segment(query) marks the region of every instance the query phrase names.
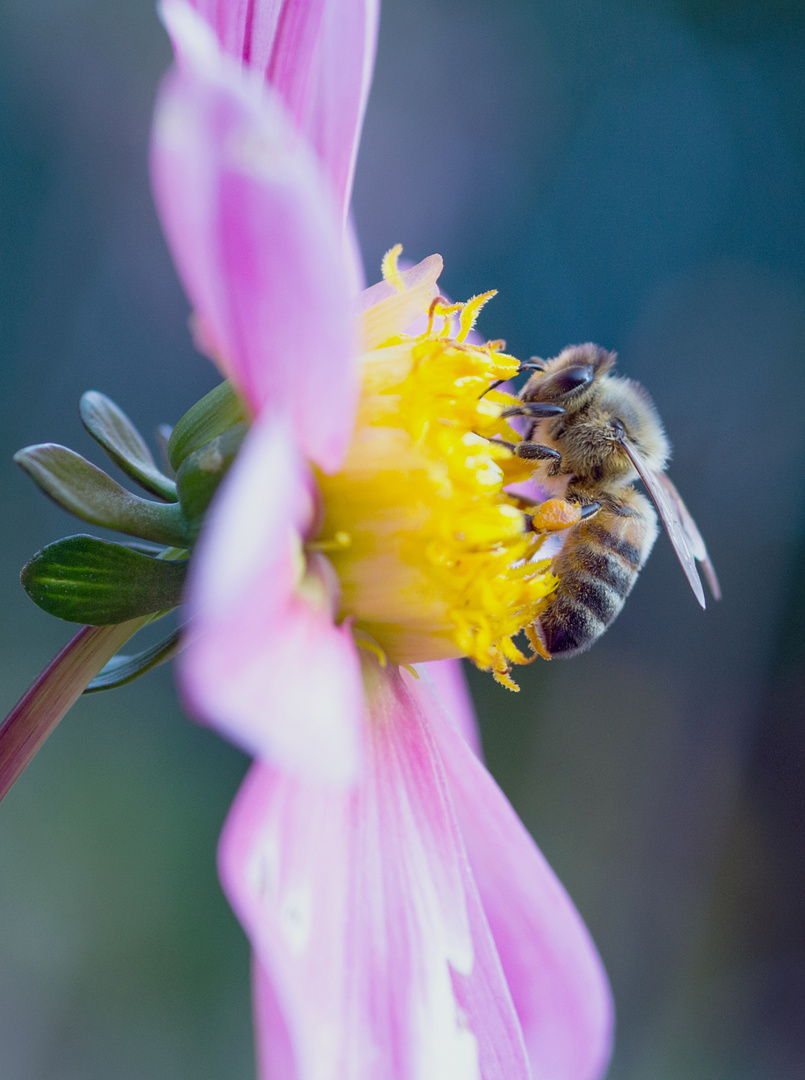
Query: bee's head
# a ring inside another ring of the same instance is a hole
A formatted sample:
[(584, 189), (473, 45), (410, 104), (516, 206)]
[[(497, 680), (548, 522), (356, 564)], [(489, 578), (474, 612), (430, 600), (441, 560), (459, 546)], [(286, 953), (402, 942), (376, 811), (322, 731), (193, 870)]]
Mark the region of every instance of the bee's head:
[(561, 405), (567, 414), (572, 414), (589, 402), (597, 391), (597, 385), (615, 363), (616, 355), (596, 345), (588, 344), (567, 347), (556, 357), (544, 364), (544, 368), (531, 376), (521, 394), (522, 400), (529, 402), (542, 402)]
[(639, 383), (626, 378), (610, 377), (600, 387), (594, 407), (598, 420), (612, 430), (615, 438), (625, 436), (649, 468), (656, 472), (664, 469), (670, 453), (668, 441), (661, 420), (649, 395)]
[(661, 421), (649, 396), (637, 382), (610, 374), (616, 355), (592, 344), (568, 347), (531, 377), (522, 394), (524, 400), (561, 405), (565, 412), (560, 416), (538, 421), (531, 436), (533, 440), (558, 448), (562, 455), (563, 471), (571, 472), (579, 479), (595, 483), (628, 481), (636, 476), (634, 466), (622, 440), (628, 440), (648, 466), (654, 471), (663, 470), (670, 451)]

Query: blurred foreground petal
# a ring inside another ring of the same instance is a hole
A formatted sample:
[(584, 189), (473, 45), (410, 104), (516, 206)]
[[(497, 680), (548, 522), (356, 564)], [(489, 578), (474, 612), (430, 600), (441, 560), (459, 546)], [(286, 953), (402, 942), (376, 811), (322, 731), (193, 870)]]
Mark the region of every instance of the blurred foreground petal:
[(367, 759), (361, 781), (351, 790), (308, 782), (264, 764), (254, 765), (237, 798), (222, 836), (220, 862), (223, 885), (252, 942), (258, 964), (270, 986), (258, 974), (258, 1039), (260, 1060), (265, 1063), (293, 1048), (296, 1072), (282, 1073), (303, 1080), (375, 1080), (382, 1075), (401, 1080), (525, 1080), (530, 1077), (520, 1027), (468, 865), (440, 758), (425, 718), (395, 669), (380, 670), (369, 660), (365, 665), (371, 714), (367, 729)]
[(188, 645), (180, 661), (182, 683), (191, 709), (254, 755), (271, 757), (286, 767), (341, 780), (349, 779), (357, 768), (363, 712), (363, 691), (358, 658), (349, 627), (334, 625), (332, 586), (323, 560), (310, 559), (305, 570), (300, 535), (308, 529), (314, 512), (312, 480), (284, 424), (264, 417), (254, 425), (213, 504), (194, 558), (188, 585), (189, 615)]

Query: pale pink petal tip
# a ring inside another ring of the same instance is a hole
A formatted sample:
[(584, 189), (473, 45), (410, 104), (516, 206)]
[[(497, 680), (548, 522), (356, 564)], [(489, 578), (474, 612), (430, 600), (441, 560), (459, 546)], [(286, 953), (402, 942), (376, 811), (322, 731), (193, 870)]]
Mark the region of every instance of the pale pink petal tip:
[(187, 29), (192, 22), (203, 24), (229, 58), (278, 92), (295, 124), (315, 151), (336, 195), (342, 221), (346, 219), (361, 129), (371, 82), (378, 26), (378, 0), (314, 0), (308, 4), (290, 0), (261, 0), (255, 4), (242, 0), (194, 0), (192, 5), (183, 0), (162, 0), (161, 11), (181, 63), (204, 56), (194, 47), (199, 31)]
[(534, 1077), (549, 1077), (553, 1080), (599, 1080), (605, 1073), (612, 1046), (613, 1012), (611, 992), (600, 958), (575, 907), (495, 782), (457, 733), (424, 679), (409, 685), (429, 717), (446, 768), (455, 810), (479, 893), (522, 1027)]
[(340, 783), (351, 782), (360, 768), (363, 715), (363, 694), (359, 660), (349, 627), (334, 625), (334, 583), (315, 559), (303, 561), (300, 537), (307, 532), (314, 513), (313, 482), (282, 423), (263, 417), (252, 429), (213, 504), (195, 554), (188, 586), (188, 643), (180, 662), (180, 678), (191, 710), (252, 754), (269, 757), (286, 767)]
[(359, 386), (350, 287), (356, 277), (333, 196), (313, 153), (293, 127), (277, 95), (221, 53), (206, 24), (185, 4), (173, 0), (165, 10), (183, 63), (164, 83), (157, 106), (152, 142), (152, 180), (161, 220), (189, 298), (224, 374), (231, 376), (255, 415), (267, 404), (289, 417), (304, 455), (328, 472), (338, 468), (351, 436)]
[(368, 350), (377, 347), (395, 336), (412, 329), (416, 323), (426, 315), (432, 302), (438, 295), (437, 281), (443, 270), (443, 261), (441, 255), (433, 254), (414, 266), (400, 272), (398, 284), (383, 280), (363, 291), (356, 300), (356, 309), (360, 314), (364, 348)]
[(259, 763), (251, 769), (231, 812), (220, 844), (220, 871), (225, 890), (251, 941), (259, 971), (257, 1010), (259, 1060), (267, 1067), (280, 1057), (295, 1080), (378, 1080), (379, 1076), (405, 1080), (531, 1080), (519, 1023), (466, 859), (440, 757), (418, 704), (394, 670), (373, 673), (368, 684), (371, 708), (365, 766), (361, 780), (351, 789), (327, 788)]
[(180, 65), (191, 64), (200, 68), (214, 69), (218, 66), (220, 49), (214, 31), (209, 25), (186, 0), (160, 0), (157, 7), (161, 19), (170, 37), (177, 61)]

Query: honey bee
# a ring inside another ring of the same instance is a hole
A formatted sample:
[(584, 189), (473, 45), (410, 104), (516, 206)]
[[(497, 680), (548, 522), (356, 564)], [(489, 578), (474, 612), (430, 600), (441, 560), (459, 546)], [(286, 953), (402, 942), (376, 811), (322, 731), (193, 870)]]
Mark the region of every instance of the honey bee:
[(664, 470), (670, 451), (660, 418), (646, 391), (637, 382), (611, 374), (616, 355), (592, 344), (568, 347), (550, 362), (535, 361), (523, 368), (533, 371), (520, 395), (520, 405), (505, 411), (507, 415), (519, 414), (530, 419), (523, 441), (511, 447), (518, 456), (535, 462), (535, 480), (552, 495), (580, 505), (583, 518), (564, 532), (564, 541), (551, 566), (560, 582), (535, 624), (536, 636), (549, 657), (569, 657), (588, 649), (617, 617), (658, 536), (658, 519), (650, 502), (632, 483), (639, 476), (651, 498), (700, 605), (705, 606), (704, 592), (696, 567), (697, 560), (716, 600), (721, 596), (719, 586), (699, 530)]

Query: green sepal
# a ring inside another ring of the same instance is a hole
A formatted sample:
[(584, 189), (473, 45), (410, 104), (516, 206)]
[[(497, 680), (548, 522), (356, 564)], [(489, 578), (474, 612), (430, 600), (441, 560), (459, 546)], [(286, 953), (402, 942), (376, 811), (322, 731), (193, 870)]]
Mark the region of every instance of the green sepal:
[(177, 498), (175, 484), (159, 470), (148, 447), (140, 434), (129, 419), (116, 404), (103, 394), (96, 391), (88, 391), (81, 398), (79, 409), (81, 419), (86, 429), (123, 471), (148, 491), (170, 502), (175, 502)]
[(247, 425), (241, 421), (187, 456), (177, 471), (176, 484), (181, 506), (188, 524), (191, 541), (196, 538), (208, 506), (220, 482), (233, 460), (247, 432)]
[(178, 650), (181, 631), (176, 629), (172, 634), (149, 648), (135, 654), (119, 654), (113, 657), (86, 687), (82, 693), (92, 693), (115, 688), (127, 684), (173, 657)]
[(175, 426), (169, 439), (167, 455), (170, 465), (176, 471), (191, 454), (230, 428), (247, 419), (247, 412), (241, 399), (228, 380), (220, 384), (188, 410)]
[(165, 504), (141, 498), (130, 493), (105, 473), (75, 452), (57, 444), (47, 443), (28, 447), (17, 452), (13, 458), (53, 500), (76, 516), (90, 523), (143, 539), (183, 548), (189, 546), (187, 524), (178, 503)]
[(180, 604), (187, 563), (152, 558), (129, 547), (86, 535), (77, 535), (60, 540), (45, 547), (28, 562), (21, 572), (21, 582), (29, 597), (43, 610), (63, 620), (97, 626), (121, 623), (145, 615), (170, 609)]

